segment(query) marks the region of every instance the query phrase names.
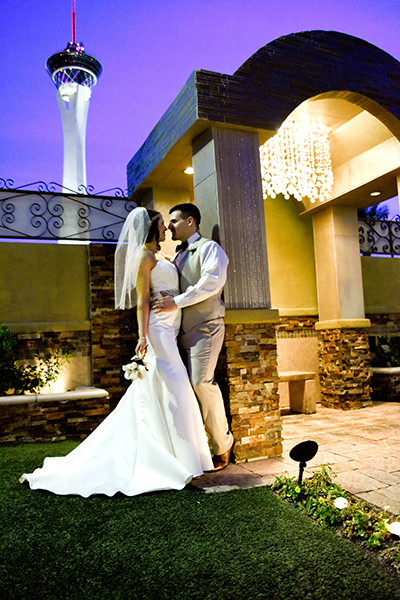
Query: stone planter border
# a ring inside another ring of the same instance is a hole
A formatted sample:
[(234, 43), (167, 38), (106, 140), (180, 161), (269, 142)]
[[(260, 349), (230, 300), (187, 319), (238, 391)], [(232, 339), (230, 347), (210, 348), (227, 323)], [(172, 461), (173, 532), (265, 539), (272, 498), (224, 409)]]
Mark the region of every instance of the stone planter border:
[(17, 396), (6, 396), (0, 397), (0, 443), (51, 441), (80, 438), (84, 438), (91, 433), (110, 412), (109, 396), (106, 390), (93, 387), (89, 388), (80, 388), (70, 392), (50, 394), (37, 394)]

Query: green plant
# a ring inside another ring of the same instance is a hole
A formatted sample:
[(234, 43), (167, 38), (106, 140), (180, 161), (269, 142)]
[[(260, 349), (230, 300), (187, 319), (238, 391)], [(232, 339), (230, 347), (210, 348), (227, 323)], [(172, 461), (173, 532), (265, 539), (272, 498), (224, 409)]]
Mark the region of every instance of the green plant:
[[(311, 478), (304, 480), (301, 487), (294, 478), (286, 475), (276, 478), (272, 488), (277, 494), (296, 503), (303, 510), (320, 524), (324, 526), (340, 525), (342, 534), (351, 539), (355, 538), (363, 541), (369, 547), (381, 546), (384, 541), (390, 538), (390, 534), (387, 528), (386, 523), (388, 516), (385, 510), (379, 512), (367, 503), (356, 499), (343, 490), (340, 485), (333, 483), (332, 478), (336, 476), (329, 466), (323, 465), (314, 472)], [(334, 503), (336, 499), (341, 497), (345, 498), (349, 504), (343, 509), (337, 508)]]
[(400, 366), (400, 337), (398, 336), (388, 338), (383, 336), (378, 338), (378, 340), (375, 355), (371, 362), (373, 367), (393, 367)]
[(284, 498), (289, 498), (295, 502), (319, 523), (326, 526), (339, 522), (341, 517), (341, 511), (334, 506), (334, 500), (339, 497), (346, 497), (346, 493), (339, 485), (332, 483), (331, 467), (322, 465), (319, 470), (315, 471), (312, 477), (303, 481), (302, 486), (299, 486), (295, 479), (287, 476), (277, 477), (271, 488)]
[(27, 364), (19, 365), (13, 356), (12, 351), (17, 342), (15, 336), (7, 326), (0, 326), (0, 395), (6, 395), (11, 393), (17, 395), (28, 393), (38, 393), (49, 383), (56, 381), (60, 373), (65, 362), (69, 362), (69, 354), (58, 350), (52, 352), (48, 351), (46, 355), (43, 356), (38, 353), (34, 354), (35, 364)]
[(381, 512), (377, 512), (367, 503), (360, 500), (356, 500), (343, 511), (343, 531), (347, 538), (360, 538), (365, 542), (367, 546), (372, 547), (380, 546), (384, 541), (390, 538), (390, 534), (387, 528), (386, 523), (388, 516), (385, 509)]
[(0, 395), (4, 395), (8, 389), (12, 388), (16, 378), (14, 366), (15, 362), (11, 354), (11, 352), (16, 343), (16, 338), (9, 328), (5, 326), (0, 326)]

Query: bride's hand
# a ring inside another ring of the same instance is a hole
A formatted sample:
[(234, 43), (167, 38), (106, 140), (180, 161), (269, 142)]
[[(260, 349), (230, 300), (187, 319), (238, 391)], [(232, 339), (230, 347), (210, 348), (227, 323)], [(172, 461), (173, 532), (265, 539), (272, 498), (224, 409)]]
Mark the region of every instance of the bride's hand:
[(139, 339), (135, 349), (135, 354), (141, 358), (143, 359), (145, 356), (147, 352), (147, 341), (145, 337), (144, 337), (139, 338)]

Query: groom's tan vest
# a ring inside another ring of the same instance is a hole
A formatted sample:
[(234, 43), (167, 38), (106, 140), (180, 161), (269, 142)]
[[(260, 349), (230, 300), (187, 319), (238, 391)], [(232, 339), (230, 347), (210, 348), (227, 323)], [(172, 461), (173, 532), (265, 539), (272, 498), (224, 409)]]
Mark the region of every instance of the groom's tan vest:
[[(211, 320), (225, 315), (225, 307), (221, 297), (222, 289), (220, 292), (203, 301), (182, 309), (182, 328), (185, 333), (195, 326), (203, 322)], [(200, 238), (190, 245), (189, 250), (184, 257), (180, 260), (178, 268), (180, 273), (180, 287), (182, 294), (189, 286), (194, 285), (198, 282), (201, 276), (201, 270), (200, 249), (203, 244), (209, 240), (205, 238)]]

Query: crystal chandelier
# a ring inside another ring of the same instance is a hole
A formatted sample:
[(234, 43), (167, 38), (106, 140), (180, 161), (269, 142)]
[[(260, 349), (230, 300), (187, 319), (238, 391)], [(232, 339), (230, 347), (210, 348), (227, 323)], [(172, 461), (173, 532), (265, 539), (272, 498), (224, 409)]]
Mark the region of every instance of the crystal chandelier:
[(323, 201), (329, 198), (332, 189), (333, 181), (328, 132), (325, 128), (315, 125), (304, 127), (294, 121), (284, 121), (277, 134), (270, 139), (260, 148), (261, 170), (264, 196), (275, 198), (277, 194), (283, 194), (286, 200), (292, 195), (299, 201), (308, 198), (312, 204), (317, 200)]

